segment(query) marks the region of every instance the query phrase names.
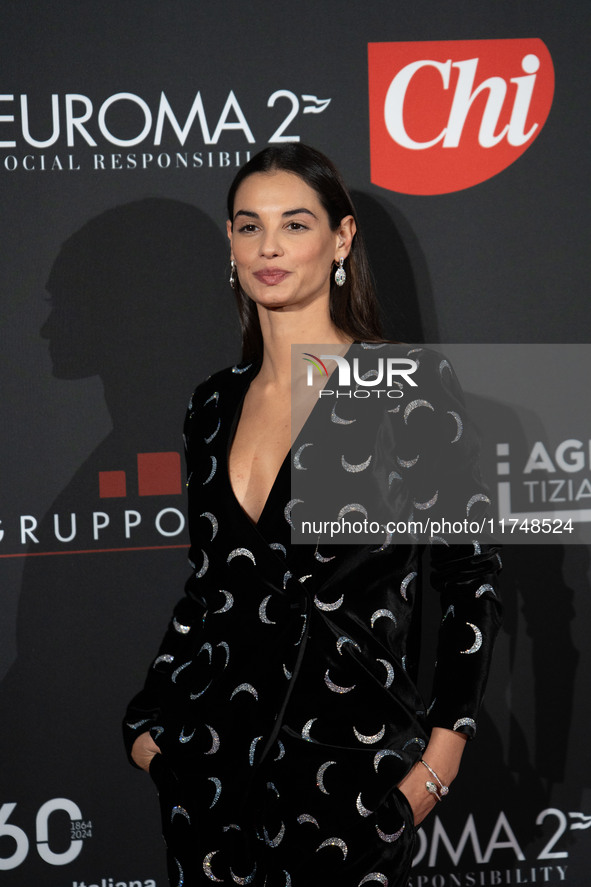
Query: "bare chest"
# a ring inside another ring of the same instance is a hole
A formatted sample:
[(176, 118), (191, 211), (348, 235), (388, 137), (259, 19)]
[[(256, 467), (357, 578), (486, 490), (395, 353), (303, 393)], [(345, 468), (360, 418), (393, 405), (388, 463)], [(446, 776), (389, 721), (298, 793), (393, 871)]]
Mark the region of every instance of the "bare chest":
[(290, 405), (288, 398), (281, 402), (276, 402), (256, 396), (249, 391), (246, 395), (229, 454), (228, 469), (231, 487), (239, 504), (253, 522), (257, 523), (283, 463), (290, 449), (291, 437)]

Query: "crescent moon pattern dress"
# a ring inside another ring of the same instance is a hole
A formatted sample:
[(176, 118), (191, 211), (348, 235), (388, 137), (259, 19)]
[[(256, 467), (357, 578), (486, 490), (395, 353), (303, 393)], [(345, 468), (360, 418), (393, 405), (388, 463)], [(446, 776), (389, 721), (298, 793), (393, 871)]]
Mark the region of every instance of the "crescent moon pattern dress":
[[(309, 463), (313, 448), (304, 448), (301, 435), (282, 465), (257, 523), (251, 521), (234, 497), (228, 473), (228, 456), (246, 392), (259, 367), (245, 364), (216, 373), (195, 389), (184, 424), (188, 475), (191, 574), (140, 693), (131, 701), (123, 723), (128, 754), (136, 737), (148, 729), (161, 751), (151, 761), (150, 772), (159, 794), (170, 884), (174, 887), (214, 884), (290, 887), (385, 885), (399, 887), (407, 882), (416, 839), (411, 806), (397, 786), (420, 756), (435, 725), (473, 736), (501, 613), (497, 584), (500, 559), (497, 548), (477, 541), (461, 546), (445, 541), (430, 546), (433, 589), (440, 594), (441, 615), (432, 698), (424, 702), (416, 688), (420, 600), (420, 544), (293, 544), (290, 473), (295, 456), (299, 467)], [(444, 470), (446, 447), (457, 446), (463, 413), (450, 370), (439, 374), (440, 355), (421, 354), (420, 372), (431, 376), (439, 393), (432, 410), (413, 408), (411, 392), (394, 412), (390, 400), (382, 410), (393, 442), (414, 415), (450, 417), (436, 449), (440, 472)], [(464, 475), (455, 473), (456, 484), (465, 483), (465, 501), (481, 493), (470, 465)], [(328, 405), (324, 416), (333, 433), (344, 434), (349, 426)], [(392, 450), (390, 470), (404, 478), (405, 469)], [(340, 468), (357, 483), (361, 473)]]

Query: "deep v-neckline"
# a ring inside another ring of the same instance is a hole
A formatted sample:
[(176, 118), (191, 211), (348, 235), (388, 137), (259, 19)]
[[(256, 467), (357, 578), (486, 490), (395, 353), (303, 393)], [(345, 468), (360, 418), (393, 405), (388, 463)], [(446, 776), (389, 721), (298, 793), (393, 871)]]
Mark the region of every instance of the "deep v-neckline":
[[(226, 447), (225, 462), (225, 475), (230, 497), (238, 509), (253, 528), (261, 533), (261, 524), (279, 483), (291, 460), (292, 450), (301, 438), (308, 422), (312, 416), (320, 407), (321, 399), (316, 400), (297, 436), (290, 446), (278, 470), (256, 521), (249, 515), (236, 496), (232, 483), (229, 464), (231, 451), (242, 412), (245, 399), (253, 380), (260, 369), (260, 361), (243, 370), (244, 374), (245, 387), (236, 405), (234, 415), (230, 425)], [(355, 340), (348, 348), (346, 354), (348, 354), (352, 346), (360, 343)], [(329, 378), (338, 372), (336, 366)]]
[(253, 364), (252, 368), (245, 380), (246, 385), (236, 406), (233, 418), (230, 425), (226, 447), (226, 468), (225, 475), (231, 499), (252, 527), (260, 531), (262, 520), (269, 505), (281, 477), (290, 461), (291, 453), (291, 445), (282, 461), (271, 485), (258, 517), (256, 521), (250, 516), (237, 497), (233, 487), (230, 471), (230, 455), (246, 397), (252, 382), (261, 366)]

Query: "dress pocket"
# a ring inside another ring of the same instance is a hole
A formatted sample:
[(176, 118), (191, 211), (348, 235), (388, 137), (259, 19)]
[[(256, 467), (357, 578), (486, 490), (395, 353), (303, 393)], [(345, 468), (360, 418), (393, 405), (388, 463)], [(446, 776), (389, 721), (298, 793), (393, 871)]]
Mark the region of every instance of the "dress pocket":
[(154, 783), (158, 784), (158, 777), (162, 763), (162, 758), (163, 756), (161, 752), (155, 753), (149, 763), (148, 772), (151, 778)]
[(399, 810), (406, 825), (410, 827), (415, 832), (416, 828), (414, 820), (414, 813), (410, 803), (406, 795), (396, 786), (392, 792), (393, 799), (397, 805)]
[(165, 789), (169, 788), (173, 789), (178, 785), (178, 781), (164, 754), (162, 752), (154, 754), (149, 765), (148, 771), (151, 778), (159, 792)]

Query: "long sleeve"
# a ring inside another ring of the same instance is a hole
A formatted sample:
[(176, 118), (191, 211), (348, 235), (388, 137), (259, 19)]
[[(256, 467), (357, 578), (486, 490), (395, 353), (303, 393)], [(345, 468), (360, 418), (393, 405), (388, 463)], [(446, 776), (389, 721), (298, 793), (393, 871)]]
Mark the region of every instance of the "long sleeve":
[(500, 557), (497, 547), (476, 543), (446, 548), (443, 544), (433, 544), (431, 557), (432, 569), (431, 583), (441, 596), (442, 618), (438, 636), (437, 657), (429, 717), (430, 727), (438, 726), (465, 733), (471, 738), (475, 735), (479, 708), (485, 691), (495, 639), (501, 624), (502, 609), (498, 589), (498, 573), (500, 569)]
[(174, 704), (174, 671), (181, 665), (189, 660), (194, 643), (193, 636), (199, 629), (204, 610), (190, 595), (192, 579), (187, 581), (187, 593), (175, 606), (171, 619), (157, 654), (150, 666), (143, 689), (130, 701), (123, 722), (124, 743), (130, 762), (136, 766), (131, 758), (131, 749), (136, 738), (142, 733), (158, 726), (162, 708)]
[[(195, 634), (199, 631), (206, 607), (196, 590), (196, 568), (192, 560), (194, 553), (191, 549), (188, 557), (194, 570), (185, 585), (185, 593), (182, 599), (176, 604), (160, 647), (149, 668), (143, 689), (132, 699), (126, 711), (123, 723), (124, 744), (130, 763), (136, 766), (131, 758), (131, 749), (136, 738), (145, 731), (157, 728), (163, 708), (174, 705), (175, 688), (174, 673), (177, 668), (190, 660)], [(189, 420), (193, 415), (193, 407), (199, 395), (199, 387), (190, 400), (186, 416), (183, 435), (188, 478), (193, 470), (190, 441), (188, 433)]]
[[(501, 565), (498, 546), (487, 544), (480, 532), (488, 527), (490, 499), (479, 469), (479, 440), (477, 432), (467, 413), (462, 391), (452, 368), (443, 355), (424, 350), (419, 355), (419, 386), (414, 409), (406, 408), (400, 447), (405, 463), (419, 459), (405, 472), (411, 491), (413, 517), (417, 520), (430, 519), (433, 523), (423, 532), (430, 545), (432, 586), (440, 595), (442, 619), (439, 630), (433, 688), (429, 710), (429, 724), (465, 733), (473, 738), (490, 667), (494, 642), (500, 626), (502, 610), (498, 588), (498, 575)], [(456, 531), (460, 524), (468, 530)]]

